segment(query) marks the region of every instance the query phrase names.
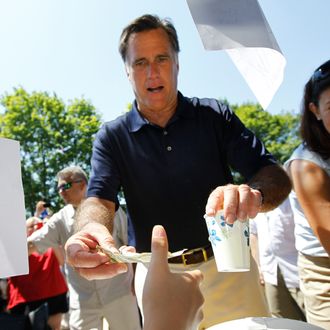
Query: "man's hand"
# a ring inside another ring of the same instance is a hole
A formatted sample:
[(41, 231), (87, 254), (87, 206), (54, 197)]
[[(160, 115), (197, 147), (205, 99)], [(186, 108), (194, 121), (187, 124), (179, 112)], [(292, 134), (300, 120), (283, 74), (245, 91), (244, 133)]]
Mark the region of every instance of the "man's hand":
[(291, 180), (281, 166), (275, 164), (261, 168), (250, 180), (247, 184), (235, 185), (231, 184), (217, 187), (209, 196), (206, 207), (206, 214), (213, 217), (219, 210), (223, 209), (226, 222), (231, 224), (237, 219), (244, 221), (249, 218), (254, 218), (260, 212), (266, 212), (273, 209), (282, 203), (291, 191)]
[(65, 249), (68, 263), (82, 276), (90, 280), (97, 279), (104, 279), (111, 278), (119, 274), (126, 272), (127, 268), (126, 264), (120, 263), (112, 263), (106, 255), (96, 251), (96, 247), (99, 245), (117, 252), (114, 241), (108, 230), (105, 226), (98, 223), (89, 223), (83, 227), (81, 231), (78, 232), (69, 238), (65, 245)]
[(202, 274), (199, 270), (189, 271), (182, 273), (171, 273), (167, 262), (168, 244), (166, 233), (162, 226), (155, 226), (153, 230), (151, 247), (152, 253), (152, 257), (145, 283), (143, 291), (143, 309), (145, 321), (144, 330), (164, 330), (172, 329), (181, 330), (196, 329), (203, 318), (202, 306), (204, 302), (203, 296), (200, 290), (200, 284), (203, 278)]
[(252, 188), (245, 184), (237, 185), (229, 184), (229, 185), (217, 187), (210, 195), (207, 202), (206, 209), (206, 214), (210, 216), (214, 216), (217, 212), (223, 209), (225, 218), (227, 223), (231, 224), (237, 219), (244, 221), (249, 218), (253, 218), (257, 215), (260, 210), (262, 203), (262, 196), (260, 191)]
[(43, 221), (39, 218), (34, 216), (29, 218), (26, 221), (26, 228), (27, 236), (29, 236), (35, 231), (42, 227), (43, 223)]

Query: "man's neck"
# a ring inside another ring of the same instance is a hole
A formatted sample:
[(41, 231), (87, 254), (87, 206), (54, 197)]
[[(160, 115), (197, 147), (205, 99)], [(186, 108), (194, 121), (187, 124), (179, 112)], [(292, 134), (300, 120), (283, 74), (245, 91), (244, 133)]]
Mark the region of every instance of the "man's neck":
[(157, 111), (149, 109), (144, 109), (142, 110), (138, 108), (141, 115), (151, 123), (159, 126), (164, 128), (172, 117), (176, 111), (177, 105), (177, 101), (176, 103), (165, 109)]
[(145, 118), (151, 123), (159, 126), (164, 128), (175, 112), (175, 108), (173, 111), (169, 112), (156, 113), (152, 112), (148, 113), (144, 112), (140, 112), (144, 118)]

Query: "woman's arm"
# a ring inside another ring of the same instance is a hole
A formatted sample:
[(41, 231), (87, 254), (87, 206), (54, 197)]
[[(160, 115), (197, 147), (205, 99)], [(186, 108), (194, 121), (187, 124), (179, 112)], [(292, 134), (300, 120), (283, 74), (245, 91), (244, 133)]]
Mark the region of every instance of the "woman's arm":
[(318, 239), (330, 256), (330, 177), (324, 170), (317, 165), (309, 161), (301, 160), (293, 160), (290, 166), (290, 174), (293, 184), (293, 188), (297, 195), (299, 202), (310, 225)]

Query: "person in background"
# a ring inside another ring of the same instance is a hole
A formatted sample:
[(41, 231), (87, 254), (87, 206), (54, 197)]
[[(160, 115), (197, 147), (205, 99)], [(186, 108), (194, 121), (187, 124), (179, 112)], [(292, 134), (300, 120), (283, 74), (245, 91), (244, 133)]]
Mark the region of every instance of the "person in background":
[(41, 219), (42, 220), (49, 218), (53, 213), (50, 209), (51, 204), (42, 200), (37, 203), (35, 212), (34, 216)]
[[(6, 311), (7, 299), (7, 279), (5, 278), (0, 278), (0, 314)], [(0, 324), (1, 326), (1, 322)]]
[(302, 138), (302, 143), (293, 153), (285, 165), (293, 183), (293, 190), (290, 194), (290, 202), (294, 214), (296, 243), (296, 247), (299, 252), (298, 261), (300, 284), (304, 297), (307, 321), (325, 329), (330, 329), (330, 222), (330, 59), (315, 70), (305, 86), (302, 107), (300, 130)]
[(265, 288), (265, 292), (270, 311), (273, 317), (285, 318), (306, 321), (303, 303), (303, 296), (299, 286), (299, 280), (297, 263), (298, 253), (295, 247), (294, 226), (294, 221), (289, 199), (288, 198), (274, 210), (264, 213), (259, 213), (256, 218), (250, 220), (250, 228), (251, 250), (252, 254), (256, 259), (259, 267), (260, 279)]
[[(88, 197), (81, 206), (77, 221), (77, 233), (67, 241), (66, 248), (68, 260), (80, 274), (89, 278), (109, 278), (127, 269), (124, 264), (106, 263), (107, 259), (98, 253), (90, 254), (96, 243), (109, 249), (114, 247), (111, 235), (119, 188), (123, 188), (129, 216), (134, 228), (137, 252), (144, 252), (150, 250), (149, 239), (154, 225), (161, 224), (166, 230), (171, 251), (188, 249), (182, 256), (169, 259), (171, 271), (181, 272), (198, 268), (205, 274), (202, 289), (205, 298), (203, 328), (228, 320), (251, 316), (268, 316), (268, 309), (258, 281), (257, 267), (253, 262), (251, 272), (226, 274), (217, 272), (204, 218), (205, 211), (210, 217), (223, 208), (227, 223), (254, 217), (260, 211), (266, 211), (277, 206), (285, 199), (291, 188), (289, 177), (256, 136), (244, 126), (228, 106), (214, 99), (184, 97), (177, 89), (179, 44), (175, 28), (169, 20), (162, 20), (152, 15), (143, 15), (127, 26), (122, 32), (119, 49), (125, 65), (126, 73), (136, 96), (131, 111), (113, 121), (104, 124), (98, 133), (93, 147), (91, 176), (88, 189)], [(136, 270), (135, 287), (140, 305), (147, 267), (139, 263)], [(246, 179), (245, 184), (234, 185), (231, 168), (241, 173)]]
[[(64, 262), (64, 257), (63, 250), (55, 247), (54, 249), (50, 248), (46, 249), (42, 255), (35, 251), (29, 254), (29, 274), (25, 275), (15, 276), (8, 278), (8, 300), (7, 309), (13, 315), (26, 315), (32, 312), (46, 313), (45, 319), (52, 330), (60, 330), (62, 317), (68, 310), (67, 295), (68, 290), (65, 279), (61, 271), (60, 267)], [(39, 228), (38, 224), (30, 218), (26, 222), (27, 234), (28, 238), (33, 232)], [(34, 320), (32, 320), (32, 324), (38, 322), (38, 317)], [(42, 321), (44, 317), (39, 318)], [(41, 222), (40, 218), (38, 221)]]
[[(111, 330), (141, 330), (140, 318), (135, 296), (131, 293), (131, 286), (133, 278), (133, 272), (131, 266), (126, 274), (122, 274), (110, 280), (88, 280), (82, 277), (71, 267), (66, 263), (64, 267), (67, 278), (69, 289), (69, 298), (70, 314), (69, 321), (70, 329), (74, 330), (97, 329), (102, 329), (103, 325), (103, 318), (105, 318), (109, 324)], [(59, 171), (57, 175), (57, 189), (66, 205), (47, 220), (44, 226), (39, 230), (33, 233), (28, 239), (28, 247), (29, 253), (36, 251), (42, 253), (50, 247), (64, 246), (68, 238), (73, 234), (77, 208), (85, 197), (88, 179), (86, 173), (78, 166), (71, 166)], [(127, 244), (127, 220), (124, 211), (119, 207), (116, 213), (113, 234), (117, 247)], [(34, 221), (39, 221), (36, 217)]]
[[(44, 222), (48, 220), (51, 216), (53, 212), (50, 207), (51, 207), (51, 203), (42, 200), (37, 203), (34, 215), (34, 219), (30, 219), (35, 223), (36, 229), (38, 229), (42, 227)], [(62, 316), (61, 329), (65, 330), (69, 329), (69, 311)], [(65, 277), (66, 278), (64, 267), (64, 263), (61, 267), (61, 270)], [(54, 248), (57, 250), (64, 251), (62, 246), (61, 246)], [(43, 221), (39, 221), (35, 219), (35, 218), (41, 219)]]

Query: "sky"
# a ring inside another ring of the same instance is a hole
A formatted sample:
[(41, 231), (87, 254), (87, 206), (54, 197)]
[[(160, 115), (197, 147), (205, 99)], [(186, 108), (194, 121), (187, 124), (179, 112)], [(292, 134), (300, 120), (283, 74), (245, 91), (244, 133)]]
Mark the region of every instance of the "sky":
[[(39, 91), (54, 93), (66, 102), (82, 97), (90, 101), (101, 115), (104, 121), (112, 120), (123, 113), (134, 98), (122, 61), (118, 52), (118, 42), (121, 31), (131, 20), (143, 14), (148, 13), (171, 18), (178, 32), (181, 50), (180, 55), (179, 90), (186, 96), (225, 98), (232, 104), (241, 104), (245, 102), (257, 102), (256, 98), (233, 63), (224, 51), (205, 51), (185, 0), (21, 0), (0, 0), (0, 95), (13, 92), (14, 87), (24, 87), (28, 92)], [(304, 85), (316, 67), (330, 58), (329, 25), (330, 0), (259, 0), (260, 5), (287, 62), (284, 75), (284, 80), (267, 109), (272, 115), (284, 111), (299, 111)]]

